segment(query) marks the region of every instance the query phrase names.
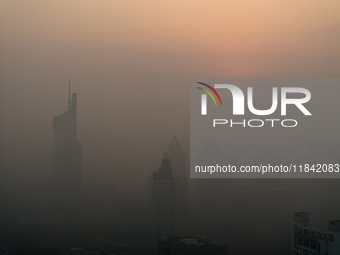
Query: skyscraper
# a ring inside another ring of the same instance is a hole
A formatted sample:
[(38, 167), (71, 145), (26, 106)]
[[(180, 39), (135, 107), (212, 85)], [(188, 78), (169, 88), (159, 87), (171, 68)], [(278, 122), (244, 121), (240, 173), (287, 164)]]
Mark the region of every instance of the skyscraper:
[(174, 135), (169, 144), (169, 146), (165, 152), (167, 156), (171, 161), (171, 164), (173, 168), (173, 175), (182, 178), (186, 178), (188, 170), (186, 166), (186, 153), (182, 150), (181, 145), (176, 135)]
[(185, 232), (187, 214), (188, 200), (188, 179), (187, 175), (188, 169), (186, 165), (186, 153), (182, 150), (181, 145), (175, 134), (169, 144), (169, 148), (164, 152), (171, 161), (173, 176), (177, 179), (178, 185), (178, 218), (179, 232), (181, 233)]
[(162, 165), (159, 170), (153, 173), (152, 178), (152, 217), (153, 237), (156, 242), (159, 239), (167, 238), (178, 234), (178, 193), (177, 180), (173, 178), (172, 172), (172, 168), (170, 164), (170, 160), (165, 157), (162, 161)]
[(53, 118), (53, 175), (52, 179), (53, 185), (54, 203), (53, 208), (55, 214), (63, 215), (65, 217), (70, 218), (79, 217), (80, 198), (81, 196), (82, 162), (82, 148), (77, 139), (77, 94), (73, 92), (71, 100), (71, 95), (69, 90), (69, 97), (67, 110), (63, 113)]

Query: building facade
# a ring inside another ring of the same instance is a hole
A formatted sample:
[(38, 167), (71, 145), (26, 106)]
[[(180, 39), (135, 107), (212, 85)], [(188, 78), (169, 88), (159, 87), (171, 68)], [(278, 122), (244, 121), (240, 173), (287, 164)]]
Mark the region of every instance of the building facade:
[(185, 230), (187, 223), (188, 198), (188, 170), (186, 162), (186, 153), (182, 150), (181, 145), (179, 141), (175, 135), (174, 135), (169, 144), (169, 146), (165, 152), (166, 157), (170, 159), (172, 167), (173, 172), (173, 176), (177, 179), (178, 187), (178, 216), (179, 232), (181, 233), (185, 232)]
[(82, 178), (82, 147), (77, 138), (77, 93), (72, 93), (72, 99), (69, 97), (67, 110), (63, 113), (53, 118), (53, 174), (52, 172), (53, 213), (74, 220), (80, 213)]
[(294, 214), (293, 232), (292, 239), (292, 255), (340, 255), (340, 220), (329, 221), (329, 225), (327, 230), (318, 229), (312, 226), (309, 219), (310, 214), (306, 212), (298, 212)]
[(170, 236), (178, 235), (178, 184), (177, 180), (173, 177), (172, 170), (170, 163), (170, 159), (166, 158), (162, 160), (162, 164), (158, 171), (154, 172), (152, 176), (151, 198), (152, 216), (152, 226), (153, 238), (156, 242), (159, 239), (166, 238)]

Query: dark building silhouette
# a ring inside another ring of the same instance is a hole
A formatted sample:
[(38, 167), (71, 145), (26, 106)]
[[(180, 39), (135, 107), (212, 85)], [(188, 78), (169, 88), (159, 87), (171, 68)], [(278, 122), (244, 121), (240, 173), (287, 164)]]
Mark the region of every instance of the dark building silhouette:
[(174, 135), (169, 144), (169, 146), (165, 152), (166, 156), (171, 160), (171, 164), (173, 168), (173, 175), (183, 178), (187, 177), (188, 173), (188, 169), (186, 166), (186, 153), (182, 150), (181, 145), (176, 135)]
[(227, 252), (228, 248), (227, 245), (223, 244), (220, 242), (200, 237), (188, 237), (180, 236), (178, 237), (173, 237), (166, 240), (158, 240), (157, 249), (157, 255), (196, 255), (198, 254), (203, 255), (226, 255), (229, 253)]
[(162, 165), (159, 170), (153, 173), (152, 178), (152, 196), (151, 200), (152, 212), (152, 219), (153, 237), (155, 241), (162, 238), (167, 238), (178, 234), (178, 185), (177, 180), (173, 177), (172, 170), (169, 159), (165, 158), (166, 159), (162, 159)]
[(174, 136), (170, 142), (162, 160), (162, 164), (159, 169), (148, 176), (148, 210), (149, 220), (152, 227), (153, 239), (154, 241), (183, 233), (186, 225), (187, 199), (187, 182), (186, 153), (181, 149), (181, 145), (176, 136)]
[(181, 145), (179, 141), (175, 134), (170, 142), (168, 148), (165, 152), (165, 155), (171, 160), (172, 170), (173, 176), (177, 179), (178, 183), (178, 218), (179, 232), (182, 234), (185, 230), (187, 223), (187, 218), (188, 196), (188, 169), (186, 163), (186, 153), (182, 150)]
[(68, 108), (65, 112), (53, 118), (53, 176), (52, 180), (53, 184), (53, 192), (54, 198), (53, 213), (57, 215), (62, 215), (63, 217), (75, 219), (80, 216), (81, 193), (82, 177), (82, 147), (77, 138), (77, 94), (73, 93), (71, 98), (69, 94)]

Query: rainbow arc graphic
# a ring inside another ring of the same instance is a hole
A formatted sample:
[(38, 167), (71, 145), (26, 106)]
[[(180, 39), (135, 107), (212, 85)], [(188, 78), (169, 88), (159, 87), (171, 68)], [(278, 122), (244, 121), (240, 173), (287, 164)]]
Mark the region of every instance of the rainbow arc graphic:
[[(195, 82), (202, 85), (210, 89), (217, 97), (219, 101), (221, 106), (222, 106), (222, 102), (220, 97), (216, 90), (211, 86), (205, 83), (201, 82)], [(201, 90), (202, 90), (208, 94), (213, 100), (215, 104), (216, 107), (217, 105), (216, 101), (214, 97), (210, 91), (204, 88), (198, 87), (197, 88)]]

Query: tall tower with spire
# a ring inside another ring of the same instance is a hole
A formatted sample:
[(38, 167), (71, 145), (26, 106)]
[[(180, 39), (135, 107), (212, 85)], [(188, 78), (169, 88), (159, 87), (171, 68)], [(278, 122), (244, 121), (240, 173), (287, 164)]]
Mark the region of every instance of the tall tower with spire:
[(67, 110), (63, 113), (53, 118), (53, 185), (55, 201), (54, 202), (54, 210), (56, 214), (64, 215), (66, 217), (76, 216), (78, 211), (81, 192), (82, 174), (82, 147), (77, 138), (77, 94), (72, 92), (72, 97), (71, 99), (70, 84), (69, 85), (69, 97), (67, 106)]

